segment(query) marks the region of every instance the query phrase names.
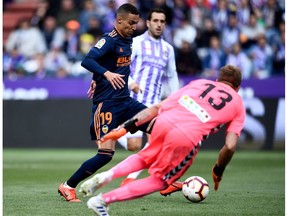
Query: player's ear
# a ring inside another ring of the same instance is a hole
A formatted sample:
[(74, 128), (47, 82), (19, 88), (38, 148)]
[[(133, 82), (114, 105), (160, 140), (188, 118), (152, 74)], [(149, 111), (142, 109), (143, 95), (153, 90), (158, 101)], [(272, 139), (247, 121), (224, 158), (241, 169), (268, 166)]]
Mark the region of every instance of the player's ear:
[(146, 26), (148, 29), (150, 25), (150, 21), (148, 20), (146, 20)]
[(117, 16), (117, 23), (120, 24), (121, 24), (122, 20), (123, 20), (121, 16)]

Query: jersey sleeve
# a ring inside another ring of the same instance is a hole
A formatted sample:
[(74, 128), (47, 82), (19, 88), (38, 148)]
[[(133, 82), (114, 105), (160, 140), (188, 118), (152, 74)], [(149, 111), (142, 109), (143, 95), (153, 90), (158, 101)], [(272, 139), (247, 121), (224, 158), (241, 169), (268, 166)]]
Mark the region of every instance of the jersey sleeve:
[(98, 62), (104, 55), (113, 50), (114, 42), (112, 38), (108, 36), (105, 36), (101, 37), (94, 47), (91, 48), (89, 52), (84, 58), (81, 64), (84, 68), (88, 70), (94, 74), (103, 75), (107, 70), (107, 69), (101, 66)]
[(226, 133), (230, 132), (234, 132), (239, 138), (244, 125), (246, 114), (246, 112), (243, 104), (242, 102), (242, 106), (238, 106), (240, 107), (240, 109), (236, 117), (229, 123), (227, 125)]
[(174, 92), (179, 89), (179, 83), (178, 76), (176, 68), (175, 55), (173, 47), (170, 47), (169, 58), (167, 68), (165, 75), (167, 78), (167, 83), (171, 93)]

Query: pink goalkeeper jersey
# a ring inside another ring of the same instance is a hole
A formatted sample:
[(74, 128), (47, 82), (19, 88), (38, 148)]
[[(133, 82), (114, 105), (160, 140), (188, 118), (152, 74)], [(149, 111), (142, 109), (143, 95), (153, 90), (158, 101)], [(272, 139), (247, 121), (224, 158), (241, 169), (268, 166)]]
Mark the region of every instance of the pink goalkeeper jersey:
[(207, 135), (219, 126), (227, 123), (227, 132), (234, 132), (239, 136), (244, 126), (245, 116), (246, 114), (242, 99), (234, 89), (228, 85), (224, 83), (208, 80), (201, 79), (199, 80), (193, 81), (178, 91), (171, 95), (168, 99), (162, 106), (159, 118), (164, 118), (180, 130), (194, 143), (199, 142)]

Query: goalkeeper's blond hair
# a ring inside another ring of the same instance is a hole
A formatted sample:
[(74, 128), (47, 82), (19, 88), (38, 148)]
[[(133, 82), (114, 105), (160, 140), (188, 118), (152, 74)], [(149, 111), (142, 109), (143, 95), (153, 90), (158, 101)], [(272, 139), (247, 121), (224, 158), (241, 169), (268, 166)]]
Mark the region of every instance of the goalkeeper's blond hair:
[(223, 66), (220, 70), (220, 73), (218, 79), (216, 79), (220, 82), (224, 82), (229, 84), (235, 89), (239, 88), (241, 84), (242, 80), (242, 74), (240, 69), (239, 68), (232, 65), (225, 65), (227, 66)]

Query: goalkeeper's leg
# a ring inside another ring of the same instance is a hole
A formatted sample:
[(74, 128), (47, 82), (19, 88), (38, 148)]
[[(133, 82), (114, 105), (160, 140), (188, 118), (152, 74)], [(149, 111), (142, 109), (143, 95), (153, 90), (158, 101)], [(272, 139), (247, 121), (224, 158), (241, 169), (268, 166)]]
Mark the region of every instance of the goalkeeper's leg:
[(94, 175), (93, 177), (86, 181), (81, 184), (80, 191), (86, 195), (90, 195), (94, 193), (95, 191), (103, 186), (108, 183), (115, 178), (117, 178), (125, 176), (133, 172), (148, 168), (148, 166), (142, 158), (142, 157), (137, 154), (135, 154), (126, 158), (126, 159), (110, 169), (111, 170)]
[[(136, 180), (139, 175), (140, 175), (143, 170), (140, 170), (129, 174), (121, 183), (121, 186), (123, 186), (131, 182)], [(147, 142), (144, 147), (143, 149), (144, 149), (149, 145), (148, 142)]]
[[(147, 195), (165, 188), (167, 187), (167, 183), (162, 179), (153, 175), (152, 175), (142, 179), (140, 179), (130, 183), (124, 186), (122, 186), (114, 190), (107, 193), (103, 194), (103, 197), (106, 203), (109, 204), (113, 202), (115, 202), (134, 199), (137, 198)], [(145, 187), (142, 186), (145, 185)]]
[[(127, 150), (132, 151), (138, 151), (140, 150), (142, 146), (142, 142), (143, 132), (141, 131), (137, 131), (136, 133), (132, 134), (130, 132), (128, 133), (124, 136), (117, 140), (119, 144)], [(128, 175), (121, 183), (121, 186), (133, 181), (139, 176), (142, 171), (138, 171)]]

